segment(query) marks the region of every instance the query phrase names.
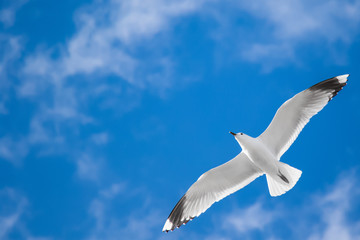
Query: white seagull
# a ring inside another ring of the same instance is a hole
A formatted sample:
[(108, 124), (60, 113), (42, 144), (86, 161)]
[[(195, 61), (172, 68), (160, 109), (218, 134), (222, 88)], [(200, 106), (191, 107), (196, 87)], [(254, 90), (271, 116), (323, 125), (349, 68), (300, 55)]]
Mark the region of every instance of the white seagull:
[(162, 231), (171, 231), (177, 228), (203, 213), (215, 202), (220, 200), (244, 187), (260, 176), (265, 174), (268, 184), (269, 191), (271, 196), (279, 196), (292, 189), (299, 179), (302, 173), (301, 171), (284, 163), (279, 161), (282, 155), (288, 150), (310, 118), (316, 114), (346, 85), (348, 74), (327, 79), (297, 94), (293, 97), (285, 102), (277, 111), (272, 121), (265, 131), (258, 138), (253, 138), (243, 133), (237, 133), (229, 132), (235, 136), (243, 151), (231, 160), (202, 174), (197, 181), (193, 184), (179, 201), (174, 208), (166, 221)]

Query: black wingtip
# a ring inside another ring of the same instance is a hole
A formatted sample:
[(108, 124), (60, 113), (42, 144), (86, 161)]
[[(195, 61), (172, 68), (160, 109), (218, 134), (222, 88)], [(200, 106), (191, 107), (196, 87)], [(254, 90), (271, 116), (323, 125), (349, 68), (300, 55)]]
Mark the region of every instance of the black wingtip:
[[(338, 92), (342, 90), (345, 85), (346, 87), (347, 83), (347, 77), (350, 75), (348, 74), (344, 75), (343, 75), (331, 78), (328, 79), (318, 83), (309, 88), (310, 91), (333, 91), (331, 95), (329, 97), (329, 101), (338, 94)], [(340, 77), (346, 77), (346, 81), (342, 82), (340, 82)]]
[(166, 229), (165, 232), (173, 231), (176, 228), (178, 228), (187, 223), (191, 219), (186, 219), (182, 220), (183, 216), (184, 209), (184, 205), (186, 201), (186, 195), (184, 195), (178, 202), (175, 206), (173, 210), (171, 212), (168, 218), (172, 225), (170, 229)]

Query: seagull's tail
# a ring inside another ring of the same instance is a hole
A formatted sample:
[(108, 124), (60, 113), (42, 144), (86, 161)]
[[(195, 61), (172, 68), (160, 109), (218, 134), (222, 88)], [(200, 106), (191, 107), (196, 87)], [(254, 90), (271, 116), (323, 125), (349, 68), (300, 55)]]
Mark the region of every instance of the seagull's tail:
[(282, 162), (278, 162), (278, 170), (279, 168), (278, 174), (274, 177), (273, 177), (268, 174), (266, 175), (270, 194), (272, 196), (277, 196), (281, 195), (285, 193), (294, 187), (300, 177), (302, 173), (303, 172), (299, 170), (295, 168), (294, 168), (287, 164)]

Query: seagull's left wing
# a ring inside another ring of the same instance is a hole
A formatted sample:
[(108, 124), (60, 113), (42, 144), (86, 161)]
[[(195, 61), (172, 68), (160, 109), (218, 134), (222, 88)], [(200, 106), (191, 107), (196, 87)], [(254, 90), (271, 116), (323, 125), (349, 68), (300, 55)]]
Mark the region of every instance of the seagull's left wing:
[(258, 177), (264, 173), (252, 163), (245, 153), (242, 152), (234, 158), (226, 163), (210, 170), (205, 173), (191, 186), (183, 197), (178, 202), (170, 214), (163, 228), (163, 231), (173, 230), (204, 212), (214, 203), (222, 199), (247, 185)]
[(277, 111), (272, 121), (268, 127), (258, 138), (265, 143), (273, 152), (278, 159), (284, 154), (295, 140), (303, 128), (305, 126), (312, 116), (316, 114), (346, 85), (348, 74), (346, 74), (325, 80), (297, 94), (292, 98), (286, 101)]

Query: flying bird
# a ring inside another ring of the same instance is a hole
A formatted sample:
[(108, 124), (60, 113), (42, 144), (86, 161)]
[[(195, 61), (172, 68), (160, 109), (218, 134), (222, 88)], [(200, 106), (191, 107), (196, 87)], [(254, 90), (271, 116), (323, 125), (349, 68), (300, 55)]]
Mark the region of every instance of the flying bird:
[(282, 155), (287, 151), (311, 117), (318, 113), (347, 83), (347, 78), (350, 74), (346, 74), (325, 80), (299, 93), (281, 105), (270, 124), (262, 134), (256, 138), (251, 137), (243, 133), (236, 133), (230, 132), (235, 138), (241, 147), (243, 151), (231, 160), (202, 174), (177, 203), (166, 221), (162, 231), (171, 231), (177, 228), (203, 213), (214, 203), (220, 200), (244, 187), (259, 177), (265, 174), (267, 181), (270, 195), (274, 197), (282, 195), (294, 187), (303, 172), (285, 163), (279, 161)]

